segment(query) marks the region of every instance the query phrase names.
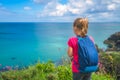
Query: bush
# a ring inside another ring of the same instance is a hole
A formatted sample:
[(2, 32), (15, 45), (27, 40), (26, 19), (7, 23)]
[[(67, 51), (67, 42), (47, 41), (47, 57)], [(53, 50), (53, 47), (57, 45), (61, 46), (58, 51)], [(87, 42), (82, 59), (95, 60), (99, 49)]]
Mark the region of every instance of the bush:
[(72, 74), (70, 66), (58, 66), (57, 71), (57, 75), (58, 73), (59, 80), (72, 80)]
[(50, 61), (46, 62), (48, 63), (39, 63), (39, 61), (36, 65), (36, 67), (38, 70), (46, 73), (53, 72), (55, 71), (55, 65)]
[(117, 78), (117, 80), (120, 80), (120, 52), (107, 52), (109, 53), (105, 52), (107, 53), (101, 53), (100, 55), (100, 59), (101, 63), (103, 66), (106, 73), (108, 73)]
[[(30, 67), (20, 70), (13, 70), (2, 72), (1, 72), (0, 76), (0, 80), (72, 80), (72, 76), (71, 65), (66, 63), (62, 65), (55, 66), (52, 62), (48, 61), (50, 62), (44, 63), (42, 63), (38, 62), (37, 64), (29, 66)], [(114, 80), (110, 75), (101, 73), (100, 72), (98, 73), (93, 73), (92, 78), (92, 80)]]

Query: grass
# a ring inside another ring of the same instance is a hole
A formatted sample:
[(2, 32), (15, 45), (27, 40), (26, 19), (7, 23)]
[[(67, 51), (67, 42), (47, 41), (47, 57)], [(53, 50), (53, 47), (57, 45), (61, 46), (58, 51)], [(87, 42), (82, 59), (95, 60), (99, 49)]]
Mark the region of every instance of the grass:
[(107, 74), (100, 73), (96, 74), (98, 73), (93, 73), (92, 76), (92, 80), (117, 80), (115, 79), (111, 76)]
[[(72, 80), (72, 74), (70, 64), (65, 64), (57, 66), (53, 65), (55, 64), (50, 61), (46, 62), (48, 63), (41, 63), (39, 62), (34, 65), (32, 65), (27, 68), (20, 70), (11, 70), (3, 72), (0, 73), (0, 80)], [(92, 80), (116, 80), (108, 74), (104, 74), (100, 72), (96, 72), (98, 73), (93, 73), (92, 76)]]

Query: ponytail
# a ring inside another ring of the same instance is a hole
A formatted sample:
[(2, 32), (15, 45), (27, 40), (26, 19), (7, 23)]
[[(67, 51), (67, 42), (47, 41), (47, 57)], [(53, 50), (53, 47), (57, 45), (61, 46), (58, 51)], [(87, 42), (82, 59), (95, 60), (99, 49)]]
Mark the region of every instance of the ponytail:
[(73, 26), (73, 27), (77, 27), (81, 32), (80, 31), (81, 35), (79, 36), (84, 37), (85, 37), (87, 33), (88, 29), (88, 19), (86, 18), (78, 18), (74, 21)]

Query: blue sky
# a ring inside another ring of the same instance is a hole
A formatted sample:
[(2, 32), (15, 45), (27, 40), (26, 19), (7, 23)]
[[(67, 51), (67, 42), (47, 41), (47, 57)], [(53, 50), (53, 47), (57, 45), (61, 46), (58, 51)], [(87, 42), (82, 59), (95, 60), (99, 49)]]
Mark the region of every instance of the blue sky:
[(88, 18), (90, 22), (120, 22), (120, 0), (0, 0), (0, 22), (70, 22), (74, 20), (75, 18), (80, 17), (86, 17)]

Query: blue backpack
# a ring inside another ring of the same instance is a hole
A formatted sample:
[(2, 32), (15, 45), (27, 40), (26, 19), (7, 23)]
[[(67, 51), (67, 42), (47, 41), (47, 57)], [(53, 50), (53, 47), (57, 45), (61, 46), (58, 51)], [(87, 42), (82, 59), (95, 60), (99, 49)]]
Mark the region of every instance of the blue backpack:
[(94, 72), (98, 70), (98, 53), (93, 42), (92, 41), (89, 37), (90, 36), (87, 36), (83, 38), (79, 36), (77, 36), (78, 40), (78, 55), (79, 59), (78, 57), (79, 61), (78, 59), (80, 66), (79, 65), (79, 70), (81, 73), (85, 73)]

